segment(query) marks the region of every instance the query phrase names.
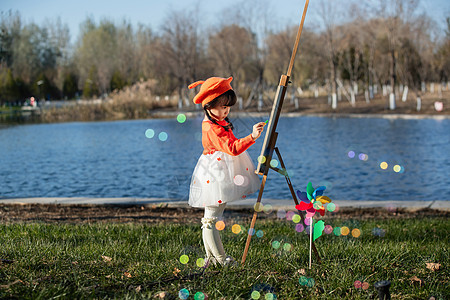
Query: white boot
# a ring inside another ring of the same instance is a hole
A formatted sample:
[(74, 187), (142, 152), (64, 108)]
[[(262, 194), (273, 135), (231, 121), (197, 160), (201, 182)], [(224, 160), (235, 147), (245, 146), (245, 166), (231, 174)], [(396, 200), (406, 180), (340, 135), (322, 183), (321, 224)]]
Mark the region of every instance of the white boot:
[(204, 217), (206, 218), (202, 218), (202, 236), (205, 249), (206, 253), (206, 258), (207, 264), (211, 263), (215, 265), (219, 263), (223, 265), (226, 258), (225, 252), (220, 237), (219, 233), (215, 226), (218, 217), (208, 217), (210, 218)]
[(210, 259), (211, 263), (216, 264), (227, 265), (227, 257), (225, 253), (223, 245), (221, 240), (219, 231), (216, 227), (216, 222), (221, 219), (225, 208), (226, 204), (221, 204), (218, 206), (211, 206), (205, 207), (205, 213), (204, 218), (202, 218), (203, 241), (205, 246), (206, 254), (207, 258)]

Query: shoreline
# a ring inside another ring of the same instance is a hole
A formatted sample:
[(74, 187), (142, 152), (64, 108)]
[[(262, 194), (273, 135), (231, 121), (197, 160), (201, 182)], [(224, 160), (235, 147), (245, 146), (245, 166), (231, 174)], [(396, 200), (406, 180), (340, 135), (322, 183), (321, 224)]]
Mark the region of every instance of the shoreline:
[[(38, 204), (73, 205), (105, 205), (109, 206), (113, 205), (120, 206), (150, 206), (180, 208), (190, 208), (186, 200), (166, 198), (103, 198), (81, 197), (38, 197), (34, 198), (22, 198), (0, 199), (0, 204), (6, 205), (11, 204), (17, 205)], [(445, 211), (450, 211), (450, 200), (429, 200), (425, 201), (411, 200), (332, 200), (339, 208), (352, 209), (372, 208), (395, 209), (399, 208), (409, 210), (431, 209)], [(266, 205), (270, 204), (273, 209), (295, 210), (295, 202), (291, 199), (263, 199), (262, 203)], [(252, 209), (256, 202), (256, 198), (251, 198), (245, 200), (232, 202), (227, 205), (227, 209)]]

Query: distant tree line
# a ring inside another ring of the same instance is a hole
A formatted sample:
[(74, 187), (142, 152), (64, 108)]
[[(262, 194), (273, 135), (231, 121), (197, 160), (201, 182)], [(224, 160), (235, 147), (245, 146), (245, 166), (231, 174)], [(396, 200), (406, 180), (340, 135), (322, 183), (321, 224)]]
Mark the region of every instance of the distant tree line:
[[(19, 13), (9, 11), (0, 13), (0, 105), (21, 101), (33, 95), (41, 99), (64, 99), (100, 97), (142, 80), (153, 79), (157, 81), (153, 95), (177, 95), (183, 100), (188, 98), (187, 84), (211, 76), (235, 76), (234, 86), (246, 92), (248, 98), (253, 91), (277, 85), (280, 75), (286, 72), (298, 24), (293, 24), (276, 29), (266, 1), (243, 1), (242, 5), (226, 12), (216, 25), (205, 26), (197, 11), (175, 10), (169, 13), (158, 32), (145, 25), (134, 26), (128, 21), (116, 23), (106, 18), (97, 23), (91, 17), (85, 20), (75, 43), (71, 45), (69, 28), (59, 20), (50, 21), (40, 26), (33, 23), (24, 23)], [(319, 86), (327, 88), (334, 105), (338, 87), (343, 84), (349, 87), (349, 98), (354, 99), (354, 93), (363, 90), (372, 97), (374, 87), (384, 85), (394, 87), (402, 84), (419, 93), (424, 82), (448, 82), (450, 73), (450, 16), (446, 20), (447, 29), (442, 33), (434, 21), (425, 13), (417, 12), (419, 0), (387, 0), (350, 2), (349, 6), (338, 5), (331, 0), (319, 0), (319, 10), (308, 13), (292, 78), (293, 85), (307, 90)]]

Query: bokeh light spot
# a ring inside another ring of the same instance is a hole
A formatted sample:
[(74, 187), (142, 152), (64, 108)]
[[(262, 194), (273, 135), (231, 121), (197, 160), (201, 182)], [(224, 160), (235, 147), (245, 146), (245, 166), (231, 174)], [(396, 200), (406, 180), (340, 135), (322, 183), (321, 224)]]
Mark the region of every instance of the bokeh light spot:
[(318, 210), (322, 208), (322, 203), (319, 201), (315, 201), (313, 205), (314, 209)]
[(145, 132), (145, 136), (148, 138), (153, 138), (155, 134), (154, 130), (152, 129), (147, 129)]
[(258, 162), (262, 164), (264, 164), (266, 161), (266, 157), (264, 156), (259, 156), (258, 158)]
[(177, 117), (177, 121), (180, 123), (184, 123), (186, 120), (187, 119), (185, 114), (178, 114)]
[(268, 204), (266, 205), (264, 205), (263, 209), (264, 213), (269, 214), (271, 213), (273, 209), (272, 205)]
[(224, 230), (225, 228), (225, 222), (221, 220), (219, 221), (217, 221), (215, 225), (216, 229), (220, 231)]
[(194, 300), (204, 300), (206, 298), (204, 293), (201, 292), (197, 292), (194, 296)]
[(286, 218), (288, 221), (292, 221), (293, 218), (296, 213), (293, 211), (288, 211), (286, 214)]
[(273, 241), (272, 243), (272, 247), (275, 249), (279, 249), (281, 245), (282, 244), (278, 241)]
[(399, 171), (400, 173), (401, 167), (400, 165), (399, 165), (395, 165), (393, 168), (394, 171), (398, 173)]
[(265, 296), (265, 300), (272, 300), (276, 299), (276, 296), (272, 293), (267, 293)]
[(356, 280), (354, 283), (354, 287), (357, 288), (361, 288), (362, 283), (360, 282), (362, 281)]
[(352, 236), (356, 238), (360, 237), (361, 233), (362, 232), (358, 229), (356, 228), (351, 231)]
[(304, 276), (300, 276), (299, 281), (300, 285), (305, 286), (306, 286), (306, 285), (308, 282), (308, 278)]
[(362, 289), (367, 290), (369, 287), (369, 283), (365, 282), (363, 282), (362, 285)]
[(180, 260), (181, 263), (183, 264), (187, 264), (189, 260), (189, 259), (188, 255), (181, 255)]
[(330, 213), (331, 212), (335, 211), (336, 207), (337, 206), (333, 203), (328, 203), (327, 205), (327, 209)]
[(235, 234), (239, 234), (241, 231), (241, 226), (237, 224), (234, 224), (232, 227), (232, 232)]
[(277, 218), (282, 219), (286, 217), (286, 211), (283, 209), (279, 209), (277, 212)]
[(384, 237), (385, 235), (385, 231), (383, 229), (379, 228), (375, 228), (372, 230), (372, 234), (375, 236)]
[(368, 155), (364, 153), (360, 153), (358, 157), (359, 159), (363, 161), (367, 161), (368, 159)]
[(301, 232), (305, 229), (304, 228), (303, 224), (297, 224), (295, 228), (295, 229), (297, 232)]
[(305, 231), (306, 234), (309, 235), (310, 235), (311, 231), (311, 226), (306, 226)]
[(344, 235), (345, 236), (349, 234), (350, 232), (349, 228), (345, 226), (344, 225), (341, 229), (341, 235)]
[(339, 227), (335, 227), (333, 231), (333, 232), (336, 236), (340, 236), (341, 234), (341, 228)]
[(349, 151), (347, 155), (348, 155), (349, 158), (354, 158), (355, 156), (355, 152), (353, 151)]
[(300, 215), (296, 214), (294, 214), (293, 218), (292, 216), (292, 220), (294, 223), (298, 223), (302, 220), (301, 219)]
[(388, 166), (387, 162), (381, 162), (380, 164), (380, 168), (384, 170), (385, 170), (389, 167)]
[(442, 111), (444, 107), (444, 103), (441, 101), (435, 101), (434, 103), (434, 107), (436, 111), (440, 112)]
[(259, 202), (258, 202), (254, 204), (254, 210), (257, 212), (261, 212), (263, 209), (263, 205)]
[(262, 238), (264, 234), (265, 233), (261, 230), (259, 230), (256, 232), (256, 236), (259, 238)]
[(324, 229), (324, 232), (327, 234), (331, 234), (333, 231), (333, 229), (331, 225), (326, 225)]
[(244, 176), (240, 175), (236, 175), (234, 178), (234, 183), (239, 186), (242, 186), (244, 184), (245, 180)]
[(181, 289), (179, 292), (179, 298), (184, 300), (187, 299), (188, 299), (189, 295), (189, 291), (186, 289)]
[(251, 237), (252, 236), (255, 234), (255, 229), (254, 228), (250, 228), (248, 231), (248, 233)]
[(260, 297), (260, 293), (257, 291), (253, 291), (251, 294), (251, 298), (254, 299), (259, 299)]
[(203, 258), (198, 258), (196, 261), (196, 265), (199, 267), (204, 267), (206, 263), (205, 259)]
[(284, 251), (291, 251), (292, 247), (292, 245), (288, 243), (284, 243), (283, 248)]
[(165, 141), (168, 139), (168, 134), (165, 132), (160, 132), (158, 136), (159, 140), (164, 142)]
[(270, 166), (274, 168), (278, 167), (279, 162), (275, 159), (272, 159), (270, 163)]

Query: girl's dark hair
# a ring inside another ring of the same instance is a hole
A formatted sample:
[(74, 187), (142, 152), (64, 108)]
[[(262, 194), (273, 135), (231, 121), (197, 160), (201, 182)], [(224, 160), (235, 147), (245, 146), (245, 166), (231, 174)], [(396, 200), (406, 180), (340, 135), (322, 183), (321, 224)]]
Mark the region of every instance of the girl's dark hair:
[(232, 90), (228, 90), (228, 91), (215, 98), (215, 99), (208, 103), (203, 107), (205, 111), (205, 113), (208, 119), (215, 124), (216, 124), (222, 127), (227, 131), (235, 129), (233, 125), (227, 117), (225, 119), (228, 123), (228, 125), (224, 126), (221, 125), (217, 123), (217, 121), (212, 118), (208, 111), (208, 109), (210, 109), (220, 105), (221, 106), (233, 106), (237, 102), (237, 98), (235, 92)]

